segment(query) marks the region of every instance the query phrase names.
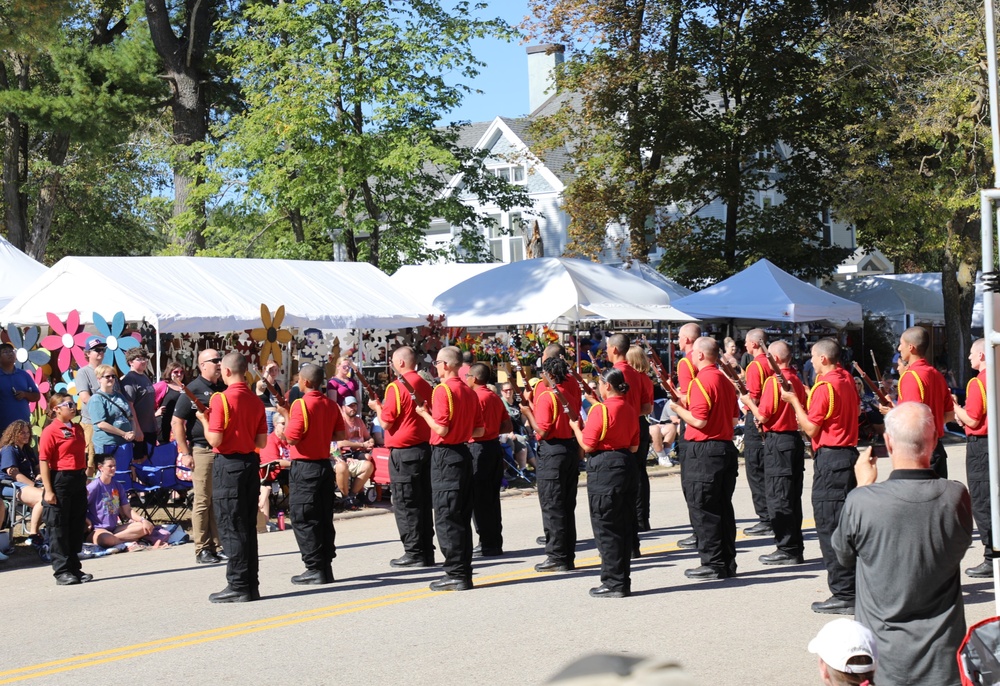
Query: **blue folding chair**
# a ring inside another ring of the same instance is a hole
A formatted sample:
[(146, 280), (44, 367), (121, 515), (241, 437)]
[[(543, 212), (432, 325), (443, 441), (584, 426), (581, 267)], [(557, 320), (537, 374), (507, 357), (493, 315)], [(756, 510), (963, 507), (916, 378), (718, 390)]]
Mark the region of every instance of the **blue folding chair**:
[[(151, 514), (161, 510), (169, 520), (176, 524), (183, 518), (187, 511), (187, 493), (191, 488), (191, 482), (178, 479), (176, 474), (177, 468), (176, 463), (178, 452), (176, 442), (172, 442), (156, 446), (147, 460), (142, 464), (135, 465), (136, 478), (144, 485), (143, 502), (150, 509)], [(179, 503), (173, 497), (175, 492), (179, 495)], [(179, 505), (181, 509), (179, 514), (175, 510)]]

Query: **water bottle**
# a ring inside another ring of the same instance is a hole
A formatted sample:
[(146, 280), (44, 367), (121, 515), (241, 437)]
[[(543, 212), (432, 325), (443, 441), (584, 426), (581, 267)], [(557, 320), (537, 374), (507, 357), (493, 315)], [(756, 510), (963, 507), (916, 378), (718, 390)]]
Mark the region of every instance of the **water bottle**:
[(279, 511), (277, 517), (278, 529), (283, 531), (285, 528), (285, 515), (284, 511)]

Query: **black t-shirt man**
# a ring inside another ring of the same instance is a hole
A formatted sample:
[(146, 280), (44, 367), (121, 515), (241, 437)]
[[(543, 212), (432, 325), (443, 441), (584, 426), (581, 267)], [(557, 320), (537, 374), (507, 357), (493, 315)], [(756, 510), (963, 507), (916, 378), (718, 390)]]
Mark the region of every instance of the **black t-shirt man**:
[[(195, 446), (208, 449), (210, 446), (205, 438), (203, 425), (196, 417), (196, 408), (188, 396), (182, 393), (178, 399), (175, 407), (174, 416), (183, 419), (186, 424), (186, 433), (189, 444)], [(188, 389), (207, 407), (213, 393), (225, 391), (225, 386), (221, 381), (214, 384), (210, 383), (204, 377), (200, 376), (187, 385)]]

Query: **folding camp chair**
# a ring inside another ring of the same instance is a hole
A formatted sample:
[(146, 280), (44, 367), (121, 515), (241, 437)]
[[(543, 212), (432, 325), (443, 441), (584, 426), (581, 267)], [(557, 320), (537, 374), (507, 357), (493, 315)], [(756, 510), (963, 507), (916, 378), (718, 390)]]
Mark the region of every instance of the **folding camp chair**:
[(144, 463), (134, 465), (133, 471), (135, 479), (134, 488), (140, 499), (142, 511), (150, 521), (156, 513), (161, 511), (172, 523), (179, 524), (179, 517), (172, 509), (174, 502), (173, 494), (190, 489), (190, 482), (183, 482), (183, 487), (176, 476), (177, 447), (175, 441), (154, 447), (149, 457)]
[[(10, 535), (13, 540), (16, 527), (20, 524), (22, 536), (27, 536), (30, 522), (32, 508), (22, 501), (19, 494), (20, 490), (10, 478), (0, 479), (0, 497), (6, 503)], [(0, 521), (0, 529), (4, 523)]]

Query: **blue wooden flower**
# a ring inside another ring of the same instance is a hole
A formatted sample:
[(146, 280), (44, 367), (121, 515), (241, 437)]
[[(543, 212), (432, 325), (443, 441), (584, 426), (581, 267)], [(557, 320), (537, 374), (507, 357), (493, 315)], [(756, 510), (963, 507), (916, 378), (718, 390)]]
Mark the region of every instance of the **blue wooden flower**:
[(122, 336), (126, 322), (123, 312), (118, 312), (114, 315), (110, 326), (103, 316), (94, 311), (93, 318), (94, 324), (107, 346), (103, 361), (104, 364), (118, 367), (124, 374), (130, 370), (125, 357), (125, 351), (140, 346), (139, 341), (130, 336)]
[(40, 327), (28, 327), (24, 330), (23, 337), (21, 330), (13, 324), (8, 324), (7, 333), (11, 343), (15, 349), (16, 359), (15, 365), (19, 368), (29, 372), (29, 373), (49, 362), (51, 356), (49, 352), (43, 349), (33, 349), (39, 341), (40, 335)]

